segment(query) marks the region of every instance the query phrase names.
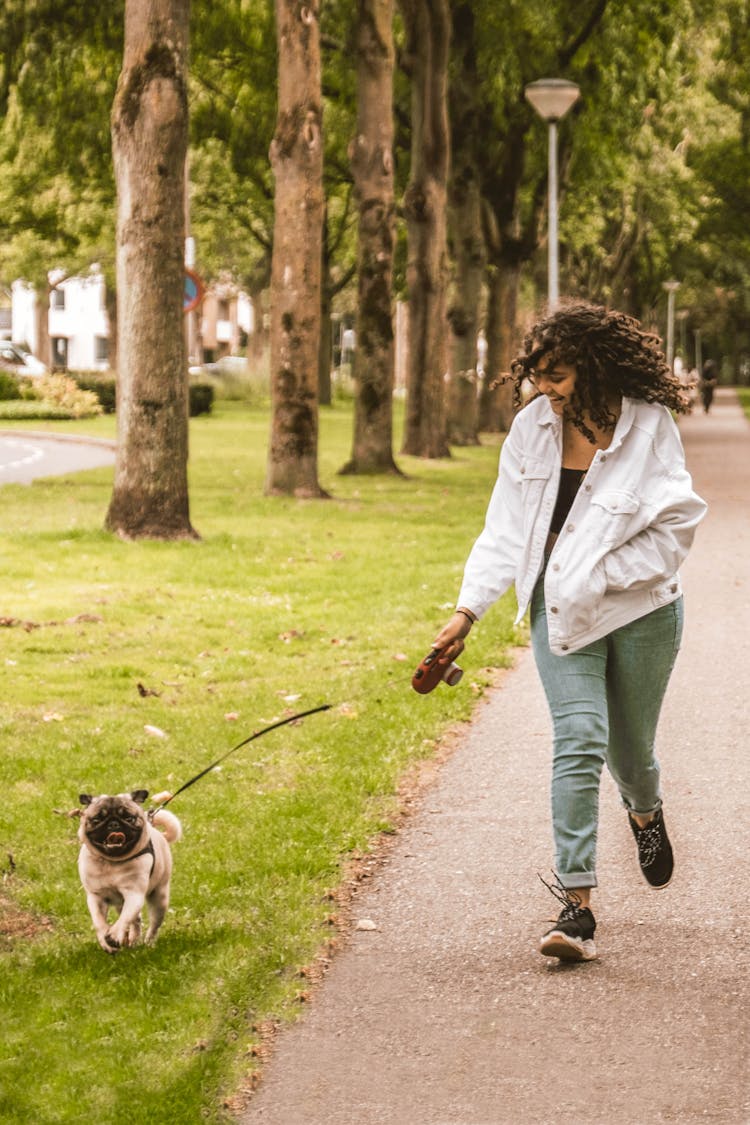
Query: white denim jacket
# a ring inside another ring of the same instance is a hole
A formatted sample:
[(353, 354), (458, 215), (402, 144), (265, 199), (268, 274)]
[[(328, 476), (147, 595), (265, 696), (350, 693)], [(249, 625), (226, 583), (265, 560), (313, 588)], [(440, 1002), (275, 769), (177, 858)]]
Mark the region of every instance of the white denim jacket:
[[(677, 427), (667, 407), (625, 397), (610, 447), (596, 452), (552, 551), (545, 571), (544, 588), (551, 651), (557, 654), (570, 653), (661, 606), (677, 599), (682, 593), (678, 569), (688, 553), (697, 525), (706, 513), (706, 503), (693, 491)], [(558, 491), (562, 452), (562, 424), (543, 395), (518, 412), (501, 450), (498, 478), (489, 503), (485, 525), (468, 558), (457, 604), (480, 616), (514, 583), (520, 621), (523, 617), (544, 564), (545, 547)]]

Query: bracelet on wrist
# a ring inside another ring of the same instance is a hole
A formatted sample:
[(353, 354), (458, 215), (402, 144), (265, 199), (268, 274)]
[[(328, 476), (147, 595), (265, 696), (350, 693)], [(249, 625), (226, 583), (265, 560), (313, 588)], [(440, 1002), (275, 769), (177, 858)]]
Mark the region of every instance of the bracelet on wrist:
[(477, 619), (475, 615), (469, 610), (461, 607), (457, 608), (456, 613), (462, 614), (464, 616), (469, 620), (471, 624), (475, 623)]

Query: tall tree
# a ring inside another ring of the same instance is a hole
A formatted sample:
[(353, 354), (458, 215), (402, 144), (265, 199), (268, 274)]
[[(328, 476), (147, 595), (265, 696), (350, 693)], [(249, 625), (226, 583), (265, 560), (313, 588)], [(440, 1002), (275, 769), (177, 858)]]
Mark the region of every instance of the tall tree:
[(318, 0), (302, 6), (295, 0), (276, 0), (278, 63), (278, 111), (276, 128), (270, 152), (275, 181), (274, 235), (271, 289), (271, 365), (272, 421), (267, 463), (266, 493), (312, 497), (324, 495), (317, 474), (318, 426), (318, 351), (321, 311), (321, 273), (323, 213), (321, 103), (321, 68)]
[(477, 347), (483, 286), (486, 268), (486, 251), (482, 219), (482, 200), (477, 155), (481, 122), (481, 106), (478, 101), (479, 79), (477, 64), (474, 5), (468, 0), (455, 0), (452, 6), (452, 60), (449, 99), (451, 134), (451, 168), (449, 198), (449, 229), (453, 276), (451, 300), (448, 315), (451, 332), (451, 352), (448, 391), (448, 438), (453, 445), (478, 444)]
[(450, 34), (449, 0), (399, 0), (407, 36), (412, 88), (412, 133), (410, 177), (404, 200), (408, 237), (408, 261), (409, 355), (406, 414), (403, 453), (432, 458), (450, 455), (446, 435), (445, 374), (447, 367), (446, 312), (447, 260), (447, 190), (450, 156), (447, 104), (447, 80)]
[(105, 525), (125, 538), (179, 539), (197, 535), (190, 524), (187, 479), (188, 439), (188, 383), (183, 311), (185, 218), (184, 214), (185, 168), (188, 136), (187, 55), (189, 38), (189, 0), (126, 0), (124, 61), (112, 112), (113, 153), (117, 188), (117, 277), (119, 326), (118, 437), (114, 487)]
[(394, 242), (393, 116), (392, 111), (393, 66), (393, 0), (359, 0), (356, 30), (356, 59), (358, 83), (356, 136), (349, 147), (359, 209), (357, 343), (354, 362), (354, 379), (357, 388), (352, 456), (342, 472), (398, 472), (392, 453), (392, 402), (395, 358), (392, 313), (392, 285)]

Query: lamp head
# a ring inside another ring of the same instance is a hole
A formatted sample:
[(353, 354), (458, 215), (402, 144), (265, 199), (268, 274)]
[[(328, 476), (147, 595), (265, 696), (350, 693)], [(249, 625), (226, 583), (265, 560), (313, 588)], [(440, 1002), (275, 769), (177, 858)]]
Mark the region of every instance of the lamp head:
[(560, 79), (541, 79), (527, 85), (524, 92), (526, 98), (540, 116), (549, 122), (555, 122), (561, 119), (570, 109), (580, 96), (580, 89), (575, 83)]

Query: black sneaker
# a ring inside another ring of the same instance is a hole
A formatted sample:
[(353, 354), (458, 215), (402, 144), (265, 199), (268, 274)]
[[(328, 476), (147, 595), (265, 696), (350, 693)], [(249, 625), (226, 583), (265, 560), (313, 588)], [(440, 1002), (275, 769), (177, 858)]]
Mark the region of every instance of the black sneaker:
[(542, 880), (548, 888), (564, 905), (555, 925), (543, 937), (540, 944), (540, 951), (543, 955), (556, 957), (564, 961), (574, 962), (595, 960), (597, 956), (594, 940), (596, 921), (590, 908), (581, 906), (581, 899), (574, 891), (565, 889), (560, 885), (553, 887)]
[(664, 822), (663, 814), (660, 808), (649, 823), (643, 828), (639, 827), (630, 814), (627, 815), (637, 844), (639, 864), (644, 877), (651, 886), (658, 889), (667, 886), (672, 877), (674, 864), (673, 853)]

